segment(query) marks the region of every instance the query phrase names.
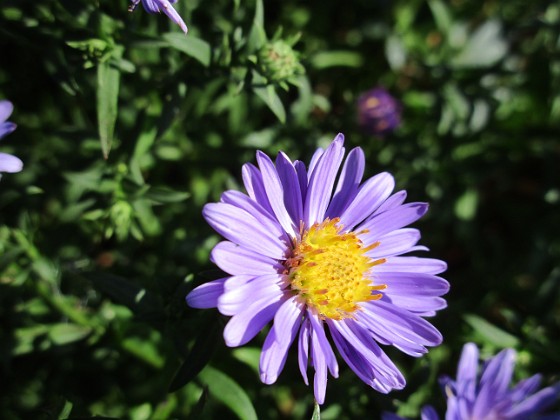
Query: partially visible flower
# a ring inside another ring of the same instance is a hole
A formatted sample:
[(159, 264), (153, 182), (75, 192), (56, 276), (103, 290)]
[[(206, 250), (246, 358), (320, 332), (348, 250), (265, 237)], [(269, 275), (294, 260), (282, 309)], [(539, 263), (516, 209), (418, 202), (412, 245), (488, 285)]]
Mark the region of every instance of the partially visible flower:
[[(8, 121), (7, 120), (13, 111), (13, 106), (11, 102), (3, 99), (0, 103), (0, 139), (12, 132), (17, 128), (16, 124)], [(22, 171), (23, 166), (23, 162), (18, 158), (12, 155), (4, 153), (0, 153), (0, 172), (14, 173)]]
[(388, 91), (379, 87), (365, 92), (358, 97), (357, 104), (358, 120), (359, 124), (366, 133), (376, 135), (383, 135), (393, 131), (401, 123), (401, 109), (400, 105), (397, 101)]
[(324, 403), (328, 373), (338, 378), (338, 363), (331, 343), (350, 367), (366, 384), (383, 393), (404, 388), (405, 378), (379, 345), (393, 346), (416, 358), (428, 352), (427, 347), (441, 344), (442, 336), (423, 316), (432, 316), (447, 304), (440, 296), (448, 291), (449, 283), (436, 275), (446, 270), (444, 261), (402, 255), (427, 248), (418, 245), (420, 231), (406, 227), (423, 216), (429, 207), (424, 203), (404, 203), (406, 191), (392, 193), (395, 183), (391, 174), (382, 173), (362, 182), (366, 160), (362, 149), (356, 148), (350, 151), (344, 163), (344, 138), (340, 133), (326, 150), (318, 149), (307, 168), (302, 161), (292, 161), (283, 153), (279, 153), (275, 163), (261, 151), (257, 152), (258, 167), (248, 163), (243, 168), (243, 179), (248, 195), (235, 191), (225, 191), (220, 202), (207, 204), (202, 213), (211, 226), (227, 240), (214, 246), (210, 259), (229, 276), (199, 286), (187, 296), (187, 303), (194, 308), (218, 308), (221, 313), (231, 317), (223, 332), (226, 344), (231, 347), (241, 346), (255, 337), (269, 322), (273, 324), (264, 342), (260, 360), (261, 380), (268, 385), (275, 382), (283, 368), (292, 342), (297, 341), (299, 367), (305, 383), (308, 384), (307, 370), (310, 364), (314, 370), (314, 396), (319, 405)]
[[(447, 397), (447, 405), (446, 420), (515, 420), (560, 419), (560, 413), (552, 414), (543, 414), (546, 410), (556, 402), (560, 395), (560, 382), (537, 391), (541, 381), (541, 375), (537, 374), (511, 386), (516, 354), (513, 349), (505, 349), (484, 363), (479, 376), (478, 350), (475, 344), (467, 343), (463, 348), (457, 371), (457, 379), (453, 380), (445, 375), (439, 380)], [(427, 420), (437, 420), (438, 416), (431, 408), (431, 417), (426, 417)], [(387, 415), (383, 420), (391, 420), (400, 418), (393, 415)]]
[(187, 26), (181, 17), (171, 4), (175, 3), (179, 0), (131, 0), (131, 4), (129, 7), (130, 12), (134, 11), (137, 6), (141, 1), (144, 8), (147, 12), (153, 14), (162, 12), (166, 14), (174, 23), (178, 24), (185, 34), (187, 34), (188, 30)]

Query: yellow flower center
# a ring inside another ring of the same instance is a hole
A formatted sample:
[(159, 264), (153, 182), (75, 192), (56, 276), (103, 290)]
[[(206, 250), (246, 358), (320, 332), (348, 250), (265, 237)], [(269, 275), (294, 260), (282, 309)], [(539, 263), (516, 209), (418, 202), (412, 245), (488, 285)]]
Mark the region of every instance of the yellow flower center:
[(367, 231), (343, 233), (338, 217), (332, 220), (327, 219), (321, 223), (316, 223), (303, 233), (300, 241), (295, 243), (292, 256), (286, 263), (291, 283), (291, 287), (305, 302), (308, 306), (314, 308), (322, 319), (328, 318), (336, 320), (352, 317), (352, 313), (359, 309), (359, 303), (379, 299), (382, 295), (374, 292), (386, 289), (386, 285), (373, 286), (370, 276), (371, 267), (384, 263), (385, 259), (374, 260), (365, 255), (368, 251), (378, 246), (379, 241), (365, 248), (357, 235)]

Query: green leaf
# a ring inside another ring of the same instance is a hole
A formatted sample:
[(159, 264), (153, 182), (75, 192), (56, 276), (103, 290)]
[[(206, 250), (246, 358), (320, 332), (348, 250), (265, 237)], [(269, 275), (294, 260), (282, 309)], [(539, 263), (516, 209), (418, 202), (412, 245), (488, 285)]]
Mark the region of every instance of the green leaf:
[(221, 332), (215, 318), (212, 318), (212, 322), (206, 325), (202, 325), (191, 349), (184, 362), (181, 366), (173, 379), (168, 392), (173, 392), (181, 388), (191, 381), (208, 363), (216, 348), (217, 343), (220, 342)]
[(442, 33), (447, 34), (452, 24), (452, 17), (450, 11), (448, 7), (445, 3), (440, 0), (430, 0), (428, 3), (435, 21), (437, 27)]
[(175, 32), (163, 34), (163, 38), (167, 41), (168, 45), (173, 48), (184, 53), (198, 61), (206, 67), (210, 66), (211, 58), (211, 49), (210, 44), (203, 40), (195, 37), (191, 35), (187, 36), (183, 34)]
[(465, 321), (478, 333), (487, 341), (500, 348), (515, 347), (519, 344), (518, 338), (493, 325), (477, 315), (468, 314), (464, 316)]
[(157, 203), (162, 204), (175, 203), (183, 201), (190, 197), (190, 193), (186, 192), (176, 191), (168, 188), (162, 187), (152, 187), (146, 192), (145, 197)]
[(208, 398), (208, 387), (205, 386), (202, 391), (201, 395), (199, 399), (189, 414), (188, 419), (198, 419), (202, 418), (201, 415)]
[(126, 279), (107, 273), (89, 273), (86, 277), (91, 281), (97, 289), (108, 295), (117, 302), (126, 306), (138, 315), (148, 316), (153, 317), (163, 313), (162, 305), (156, 296), (139, 285)]
[(253, 371), (259, 374), (259, 368), (261, 349), (259, 348), (245, 347), (241, 347), (233, 350), (233, 356), (237, 359), (251, 367)]
[(60, 412), (58, 416), (58, 419), (67, 419), (70, 415), (74, 404), (69, 401), (65, 401), (64, 405)]
[[(286, 119), (286, 114), (285, 109), (280, 99), (275, 90), (273, 85), (269, 85), (265, 86), (257, 86), (253, 87), (253, 91), (258, 97), (262, 99), (269, 108), (276, 116), (280, 122), (285, 123)], [(263, 84), (267, 81), (255, 71), (253, 71), (253, 83), (258, 85)]]
[(311, 65), (317, 69), (322, 69), (332, 67), (347, 67), (358, 68), (363, 65), (363, 57), (358, 53), (350, 51), (327, 51), (315, 54), (311, 59)]
[(55, 324), (51, 326), (48, 332), (48, 335), (51, 341), (56, 345), (63, 345), (67, 344), (84, 339), (86, 337), (92, 332), (92, 328), (85, 326), (75, 324), (63, 323)]
[(220, 371), (208, 366), (199, 375), (200, 380), (205, 383), (208, 387), (210, 394), (232, 410), (240, 419), (247, 420), (257, 420), (258, 418), (251, 401), (245, 390), (229, 377)]
[[(120, 71), (109, 61), (99, 63), (97, 71), (97, 106), (98, 128), (103, 156), (107, 160), (111, 147), (117, 116), (117, 109), (120, 79)], [(113, 52), (113, 56), (117, 59), (121, 59), (123, 48), (116, 48)]]
[(314, 404), (314, 408), (311, 420), (320, 420), (321, 418), (320, 411), (320, 407), (319, 405), (315, 400)]
[(248, 36), (248, 53), (254, 53), (263, 46), (267, 39), (266, 34), (264, 28), (264, 9), (262, 0), (257, 0), (256, 5), (255, 14), (252, 25), (251, 30)]

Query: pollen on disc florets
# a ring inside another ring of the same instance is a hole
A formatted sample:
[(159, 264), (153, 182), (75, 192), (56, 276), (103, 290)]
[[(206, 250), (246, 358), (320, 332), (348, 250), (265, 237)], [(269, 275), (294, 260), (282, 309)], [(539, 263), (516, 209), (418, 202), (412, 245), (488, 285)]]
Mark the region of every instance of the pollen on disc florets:
[(380, 244), (377, 242), (365, 248), (357, 235), (366, 232), (343, 232), (343, 226), (339, 225), (340, 219), (325, 219), (322, 223), (316, 223), (302, 233), (300, 240), (295, 243), (292, 255), (286, 262), (292, 289), (303, 299), (308, 306), (314, 308), (323, 319), (327, 318), (337, 320), (352, 317), (352, 313), (359, 309), (359, 303), (379, 299), (382, 295), (374, 292), (386, 289), (386, 285), (374, 286), (370, 277), (370, 272), (373, 266), (383, 263), (385, 259), (373, 260), (365, 254)]

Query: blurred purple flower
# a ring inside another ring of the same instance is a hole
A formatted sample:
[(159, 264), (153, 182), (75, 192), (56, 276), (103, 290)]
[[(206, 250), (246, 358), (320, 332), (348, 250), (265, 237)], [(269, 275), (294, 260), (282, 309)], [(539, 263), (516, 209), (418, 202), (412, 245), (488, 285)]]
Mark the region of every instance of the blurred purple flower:
[[(13, 111), (13, 106), (11, 102), (3, 99), (0, 103), (0, 139), (14, 131), (17, 127), (15, 123), (6, 121)], [(0, 173), (3, 172), (11, 173), (20, 172), (23, 167), (23, 162), (18, 158), (12, 155), (4, 153), (0, 153)]]
[(359, 124), (366, 133), (374, 135), (384, 135), (393, 131), (401, 123), (401, 109), (400, 105), (397, 101), (386, 89), (380, 87), (365, 92), (359, 96), (357, 101), (358, 117)]
[[(483, 364), (481, 374), (478, 376), (478, 362), (479, 354), (476, 345), (468, 342), (463, 348), (458, 367), (456, 381), (444, 375), (440, 380), (447, 398), (447, 405), (446, 420), (515, 420), (560, 419), (560, 413), (552, 414), (542, 414), (545, 410), (554, 404), (560, 395), (560, 382), (544, 388), (537, 392), (542, 376), (538, 374), (521, 381), (516, 386), (510, 387), (514, 369), (516, 353), (513, 349), (505, 349)], [(430, 406), (423, 408), (423, 420), (438, 420), (438, 416)], [(383, 416), (383, 420), (393, 420), (401, 418), (392, 414)], [(429, 416), (424, 417), (425, 410), (429, 410)]]
[(314, 394), (317, 403), (324, 403), (328, 372), (338, 378), (338, 365), (331, 341), (347, 364), (367, 384), (383, 394), (406, 386), (404, 377), (378, 344), (391, 345), (412, 356), (419, 357), (427, 352), (426, 347), (440, 345), (443, 337), (423, 316), (432, 316), (447, 305), (442, 296), (448, 291), (449, 283), (436, 275), (446, 270), (444, 261), (402, 255), (427, 248), (416, 245), (421, 236), (418, 230), (404, 227), (423, 217), (429, 206), (424, 203), (403, 203), (406, 197), (405, 190), (392, 194), (395, 182), (389, 173), (381, 173), (361, 183), (365, 166), (364, 152), (359, 148), (351, 149), (344, 163), (344, 137), (340, 133), (326, 150), (316, 150), (308, 169), (302, 161), (292, 161), (281, 151), (274, 162), (261, 151), (257, 152), (258, 168), (248, 162), (243, 168), (243, 179), (248, 195), (235, 191), (225, 191), (220, 202), (207, 204), (202, 213), (211, 226), (227, 240), (214, 246), (210, 259), (229, 275), (199, 286), (187, 296), (187, 303), (194, 308), (217, 308), (223, 314), (231, 317), (224, 331), (225, 343), (231, 347), (244, 345), (256, 336), (269, 322), (274, 321), (263, 345), (260, 362), (261, 380), (268, 385), (274, 383), (283, 369), (290, 346), (297, 341), (299, 367), (305, 383), (309, 364), (315, 369)]
[(131, 4), (129, 7), (130, 12), (134, 11), (140, 2), (141, 1), (144, 8), (147, 12), (153, 14), (162, 12), (166, 14), (172, 21), (179, 25), (185, 34), (187, 34), (188, 30), (187, 26), (176, 10), (173, 8), (172, 4), (176, 3), (179, 0), (131, 0)]

